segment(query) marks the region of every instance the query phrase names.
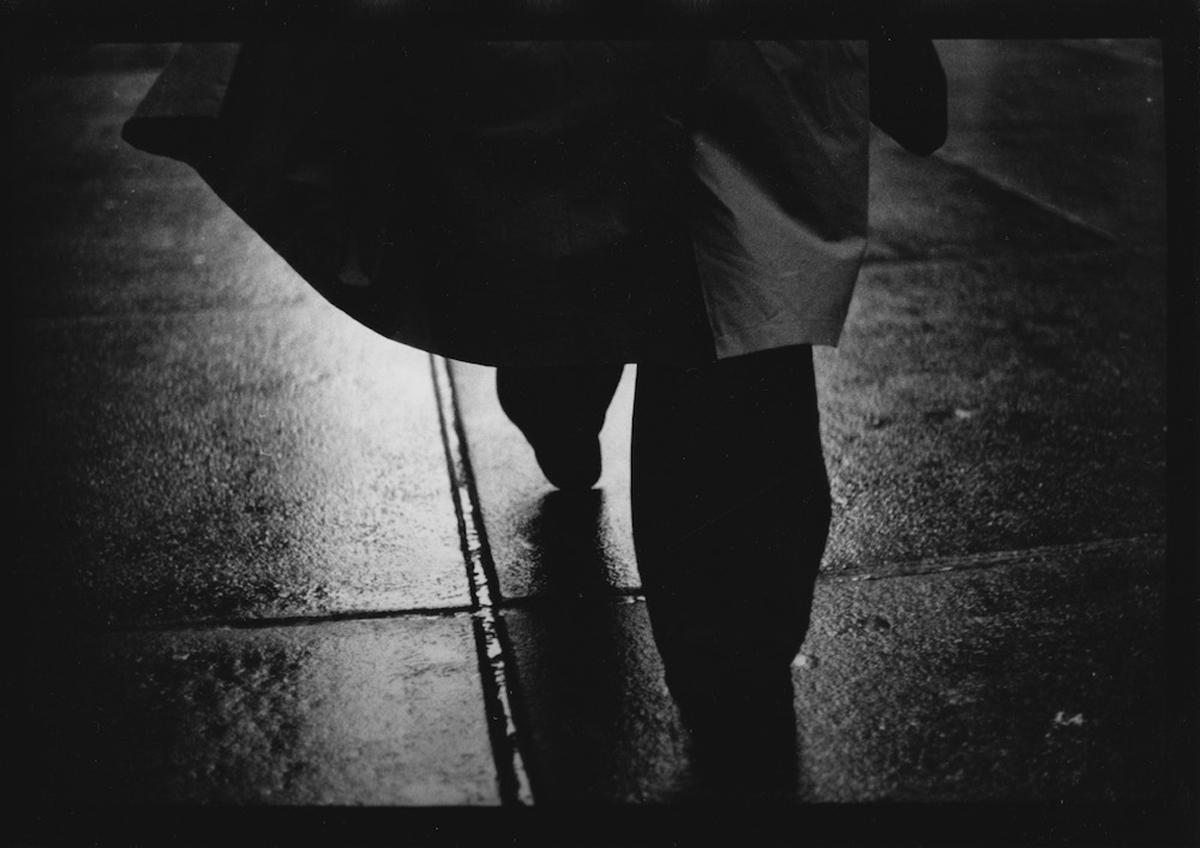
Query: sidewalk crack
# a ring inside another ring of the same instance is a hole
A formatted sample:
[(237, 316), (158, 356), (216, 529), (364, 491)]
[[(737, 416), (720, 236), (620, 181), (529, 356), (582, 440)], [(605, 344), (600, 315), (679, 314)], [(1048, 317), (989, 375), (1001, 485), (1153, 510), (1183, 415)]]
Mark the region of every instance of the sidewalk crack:
[(499, 608), (501, 597), (495, 565), (488, 545), (452, 374), (447, 359), (431, 354), (430, 362), (443, 444), (445, 450), (453, 500), (472, 601), (471, 613), (483, 688), (484, 704), (497, 772), (501, 801), (505, 805), (532, 805), (533, 798), (513, 709), (515, 682), (510, 673), (512, 652)]
[(1154, 553), (1166, 557), (1166, 535), (1159, 533), (1123, 538), (1043, 546), (1030, 548), (882, 563), (862, 566), (835, 572), (822, 572), (818, 579), (822, 581), (843, 582), (858, 582), (963, 571), (1099, 555)]

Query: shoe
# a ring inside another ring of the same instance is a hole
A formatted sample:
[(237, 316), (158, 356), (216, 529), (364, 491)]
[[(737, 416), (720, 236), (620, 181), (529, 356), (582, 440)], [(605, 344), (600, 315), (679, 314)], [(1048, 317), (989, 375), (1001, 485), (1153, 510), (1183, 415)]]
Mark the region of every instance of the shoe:
[(599, 437), (585, 434), (563, 436), (556, 434), (537, 439), (529, 439), (540, 468), (549, 482), (562, 491), (589, 491), (599, 479), (602, 467)]
[(603, 425), (608, 404), (620, 378), (622, 368), (618, 366), (591, 368), (497, 369), (497, 392), (501, 408), (522, 433), (533, 449), (539, 466), (549, 482), (562, 491), (587, 491), (595, 485), (601, 475), (601, 453), (599, 433)]

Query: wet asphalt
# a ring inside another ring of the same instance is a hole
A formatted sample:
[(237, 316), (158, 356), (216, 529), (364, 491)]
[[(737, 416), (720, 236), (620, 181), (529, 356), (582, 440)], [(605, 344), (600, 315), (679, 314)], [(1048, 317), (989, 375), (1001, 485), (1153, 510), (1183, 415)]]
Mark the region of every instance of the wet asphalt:
[[(688, 742), (662, 681), (631, 550), (627, 462), (633, 369), (629, 367), (603, 432), (605, 471), (595, 492), (576, 498), (554, 492), (496, 401), (491, 368), (441, 361), (375, 336), (321, 300), (183, 165), (137, 152), (120, 142), (119, 129), (169, 54), (163, 48), (93, 46), (20, 73), (14, 91), (10, 349), (13, 386), (10, 567), (20, 575), (19, 726), (32, 756), (19, 768), (36, 803), (415, 806), (687, 801), (692, 778)], [(818, 352), (823, 430), (836, 510), (809, 638), (795, 665), (800, 801), (1155, 803), (1180, 798), (1164, 638), (1167, 489), (1165, 186), (1161, 61), (1155, 41), (940, 42), (951, 90), (951, 138), (934, 158), (915, 159), (881, 136), (872, 143), (871, 248), (839, 350)]]

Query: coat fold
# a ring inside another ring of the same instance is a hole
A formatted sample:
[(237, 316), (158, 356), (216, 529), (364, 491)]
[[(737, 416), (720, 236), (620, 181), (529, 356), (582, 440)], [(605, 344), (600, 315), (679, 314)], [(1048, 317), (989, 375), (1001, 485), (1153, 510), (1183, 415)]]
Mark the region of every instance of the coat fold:
[(866, 44), (838, 42), (525, 43), (399, 44), (335, 42), (302, 44), (182, 45), (123, 130), (134, 147), (185, 161), (313, 287), (360, 322), (393, 339), (451, 357), (488, 364), (563, 364), (606, 361), (698, 361), (791, 344), (836, 344), (866, 243), (868, 117)]

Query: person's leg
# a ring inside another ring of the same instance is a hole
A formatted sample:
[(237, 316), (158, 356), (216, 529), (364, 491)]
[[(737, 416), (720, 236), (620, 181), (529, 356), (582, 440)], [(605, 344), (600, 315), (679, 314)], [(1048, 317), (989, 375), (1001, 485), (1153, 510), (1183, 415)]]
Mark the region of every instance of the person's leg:
[(566, 367), (500, 367), (496, 374), (497, 391), (501, 407), (534, 449), (539, 465), (549, 481), (557, 487), (566, 490), (590, 488), (600, 476), (601, 460), (598, 436), (624, 366), (620, 364)]
[(692, 733), (710, 742), (726, 733), (735, 748), (752, 735), (756, 742), (741, 747), (758, 753), (771, 739), (789, 763), (794, 727), (790, 666), (807, 630), (814, 583), (830, 521), (829, 486), (823, 459), (810, 347), (798, 346), (757, 353), (691, 369), (639, 365), (634, 415), (632, 485), (634, 541), (651, 620), (672, 693)]

